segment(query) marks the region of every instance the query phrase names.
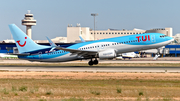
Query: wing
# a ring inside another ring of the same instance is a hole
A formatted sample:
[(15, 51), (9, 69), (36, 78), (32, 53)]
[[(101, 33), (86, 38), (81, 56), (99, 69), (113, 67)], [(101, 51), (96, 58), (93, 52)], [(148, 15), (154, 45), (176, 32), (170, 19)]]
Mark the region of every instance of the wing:
[[(48, 40), (52, 48), (51, 50), (55, 49), (67, 51), (73, 54), (70, 55), (75, 55), (76, 53), (79, 57), (90, 58), (88, 57), (93, 57), (97, 56), (98, 51), (92, 51), (82, 50), (72, 49), (60, 47), (58, 46), (54, 43), (47, 37), (46, 37)], [(81, 40), (85, 42), (83, 39)], [(80, 38), (82, 38), (81, 36)]]
[(78, 54), (80, 56), (93, 56), (97, 55), (98, 51), (93, 51), (81, 50), (71, 49), (59, 47), (56, 47), (56, 49), (67, 51), (68, 51), (73, 54)]

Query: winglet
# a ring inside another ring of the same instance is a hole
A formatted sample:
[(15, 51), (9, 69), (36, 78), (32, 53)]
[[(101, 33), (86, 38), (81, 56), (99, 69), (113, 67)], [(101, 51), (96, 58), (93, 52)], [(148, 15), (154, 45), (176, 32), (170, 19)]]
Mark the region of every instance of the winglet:
[(51, 46), (52, 47), (56, 47), (58, 46), (54, 43), (46, 36), (46, 37), (49, 42)]
[(54, 49), (58, 46), (54, 43), (46, 36), (46, 37), (50, 44), (52, 48), (51, 48), (50, 52), (54, 50)]
[(80, 35), (79, 38), (80, 38), (82, 42), (86, 42)]

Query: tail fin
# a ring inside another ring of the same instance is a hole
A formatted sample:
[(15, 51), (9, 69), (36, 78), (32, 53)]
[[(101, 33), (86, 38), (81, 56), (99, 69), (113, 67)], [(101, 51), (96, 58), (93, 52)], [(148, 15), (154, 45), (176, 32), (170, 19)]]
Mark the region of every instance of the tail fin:
[(17, 47), (19, 51), (19, 53), (30, 53), (36, 51), (36, 53), (39, 49), (40, 50), (47, 48), (51, 48), (48, 46), (44, 46), (36, 44), (33, 40), (28, 37), (25, 33), (14, 24), (10, 24), (9, 27), (15, 41)]

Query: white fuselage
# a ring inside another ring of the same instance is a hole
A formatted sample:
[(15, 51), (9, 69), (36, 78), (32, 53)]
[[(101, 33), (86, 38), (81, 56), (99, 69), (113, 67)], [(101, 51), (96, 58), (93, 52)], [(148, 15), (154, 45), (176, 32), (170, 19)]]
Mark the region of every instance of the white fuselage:
[[(168, 40), (170, 41), (167, 41), (160, 43), (148, 45), (134, 45), (120, 44), (112, 45), (112, 42), (106, 43), (108, 42), (99, 42), (91, 44), (88, 44), (78, 48), (78, 49), (92, 46), (100, 46), (98, 47), (89, 49), (85, 49), (85, 50), (92, 51), (104, 51), (109, 49), (113, 49), (115, 50), (117, 54), (119, 54), (127, 52), (131, 52), (143, 50), (150, 49), (155, 49), (166, 45), (170, 43), (173, 40)], [(83, 59), (84, 58), (80, 57), (76, 54), (70, 53), (71, 52), (66, 52), (66, 54), (58, 56), (54, 58), (46, 59), (46, 58), (48, 55), (46, 54), (40, 54), (39, 57), (42, 57), (38, 59), (28, 58), (28, 60), (33, 61), (50, 62), (61, 62), (75, 60)], [(54, 52), (49, 53), (49, 55), (56, 55), (60, 54), (57, 52), (59, 51), (54, 51)], [(109, 44), (109, 46), (101, 46), (105, 44)]]

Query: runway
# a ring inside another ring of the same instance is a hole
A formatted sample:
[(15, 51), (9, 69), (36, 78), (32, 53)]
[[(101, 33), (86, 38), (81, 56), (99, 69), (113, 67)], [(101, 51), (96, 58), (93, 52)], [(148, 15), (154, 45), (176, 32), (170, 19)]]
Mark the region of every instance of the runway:
[[(45, 64), (41, 62), (32, 62), (25, 60), (1, 60), (0, 63), (0, 70), (3, 71), (33, 71), (38, 72), (36, 71), (45, 72), (90, 72), (94, 73), (99, 72), (125, 72), (140, 73), (138, 72), (147, 73), (157, 73), (161, 72), (176, 73), (180, 73), (180, 67), (174, 67), (170, 65), (169, 67), (165, 66), (166, 67), (158, 66), (153, 66), (155, 67), (149, 66), (144, 66), (146, 67), (140, 66), (119, 66), (97, 66), (78, 66), (80, 65), (71, 66), (70, 64), (88, 63), (88, 60), (78, 61), (64, 62), (61, 64), (68, 64), (65, 66), (58, 65), (56, 66), (41, 66), (41, 64)], [(137, 58), (129, 60), (125, 60), (121, 61), (117, 60), (101, 60), (100, 63), (131, 63), (151, 63), (162, 63), (167, 64), (165, 63), (172, 64), (180, 64), (180, 59), (179, 57), (175, 58), (168, 57), (164, 58), (161, 58), (156, 61), (152, 61), (152, 58)], [(39, 64), (40, 66), (26, 66), (23, 64)], [(21, 64), (23, 65), (20, 65), (8, 66), (8, 64)], [(7, 65), (2, 65), (2, 64), (6, 64)], [(54, 62), (53, 64), (55, 64)]]
[(137, 73), (135, 72), (140, 73), (161, 73), (165, 72), (172, 73), (178, 73), (180, 72), (180, 68), (178, 67), (131, 67), (133, 66), (129, 67), (114, 66), (108, 67), (104, 66), (98, 67), (100, 66), (95, 66), (91, 67), (87, 66), (64, 66), (66, 67), (60, 66), (55, 67), (53, 66), (54, 67), (39, 66), (33, 67), (17, 66), (9, 67), (11, 66), (0, 66), (0, 70), (3, 71), (23, 71), (40, 72), (90, 72), (94, 73), (99, 72), (120, 72)]

